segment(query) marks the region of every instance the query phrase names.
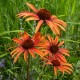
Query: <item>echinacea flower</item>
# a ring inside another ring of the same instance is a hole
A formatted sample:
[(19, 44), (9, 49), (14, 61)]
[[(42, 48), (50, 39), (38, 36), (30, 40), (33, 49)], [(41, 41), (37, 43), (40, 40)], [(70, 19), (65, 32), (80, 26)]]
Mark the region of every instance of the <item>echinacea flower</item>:
[(48, 41), (41, 45), (39, 46), (42, 48), (43, 48), (45, 53), (49, 53), (49, 55), (54, 56), (54, 57), (59, 59), (64, 62), (67, 62), (65, 56), (64, 58), (63, 54), (67, 56), (71, 56), (68, 54), (69, 50), (65, 48), (61, 48), (60, 46), (65, 43), (63, 42), (65, 41), (63, 41), (59, 43), (58, 40), (58, 35), (54, 40), (49, 34), (48, 36)]
[(54, 33), (54, 34), (59, 35), (60, 35), (60, 29), (58, 28), (60, 28), (64, 31), (65, 31), (66, 23), (63, 21), (58, 19), (55, 15), (51, 15), (51, 13), (46, 9), (42, 8), (38, 10), (31, 4), (29, 3), (27, 3), (27, 7), (28, 5), (34, 12), (35, 13), (27, 11), (21, 12), (18, 14), (18, 17), (22, 17), (27, 19), (24, 21), (38, 20), (39, 21), (36, 27), (35, 33), (36, 33), (40, 30), (41, 26), (43, 23), (44, 22), (48, 23), (47, 24), (48, 26), (49, 24), (49, 26)]
[(51, 65), (54, 67), (54, 74), (57, 75), (57, 70), (60, 70), (64, 75), (64, 72), (66, 72), (70, 74), (71, 74), (72, 71), (73, 73), (72, 66), (72, 65), (68, 63), (62, 62), (58, 60), (57, 59), (52, 57), (53, 56), (48, 56), (45, 58), (43, 59), (47, 62), (45, 63)]
[(19, 44), (17, 48), (11, 52), (12, 57), (15, 57), (14, 62), (15, 63), (18, 59), (21, 54), (24, 53), (24, 59), (26, 62), (28, 54), (29, 53), (34, 57), (35, 57), (35, 53), (41, 56), (42, 58), (44, 56), (43, 52), (36, 47), (38, 44), (38, 43), (41, 44), (38, 42), (43, 42), (44, 41), (44, 37), (43, 36), (42, 37), (40, 33), (36, 33), (32, 38), (29, 36), (30, 35), (25, 32), (22, 34), (20, 33), (21, 38), (20, 39), (18, 38), (13, 38), (12, 40), (17, 43)]

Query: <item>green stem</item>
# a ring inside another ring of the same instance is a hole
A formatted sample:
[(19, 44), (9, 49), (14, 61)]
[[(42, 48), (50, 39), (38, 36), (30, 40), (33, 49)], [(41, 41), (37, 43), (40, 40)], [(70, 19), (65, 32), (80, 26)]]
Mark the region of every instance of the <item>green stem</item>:
[(28, 54), (28, 58), (27, 65), (27, 80), (30, 80), (30, 70), (29, 72), (30, 66), (30, 54)]
[(52, 75), (52, 80), (54, 80), (54, 68), (52, 67), (53, 68), (52, 72), (53, 70)]

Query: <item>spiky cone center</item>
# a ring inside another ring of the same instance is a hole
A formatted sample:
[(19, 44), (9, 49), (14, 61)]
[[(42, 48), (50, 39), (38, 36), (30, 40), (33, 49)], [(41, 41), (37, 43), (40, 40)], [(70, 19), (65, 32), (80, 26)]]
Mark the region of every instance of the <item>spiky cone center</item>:
[(44, 9), (40, 9), (37, 13), (38, 17), (43, 20), (45, 21), (46, 20), (50, 20), (51, 14), (48, 10)]
[(53, 60), (52, 62), (53, 66), (60, 66), (60, 62), (57, 60)]
[(25, 49), (29, 49), (34, 47), (34, 43), (31, 39), (27, 39), (29, 40), (25, 40), (22, 44), (22, 47)]
[(58, 46), (56, 45), (51, 45), (50, 48), (51, 53), (56, 54), (59, 50)]

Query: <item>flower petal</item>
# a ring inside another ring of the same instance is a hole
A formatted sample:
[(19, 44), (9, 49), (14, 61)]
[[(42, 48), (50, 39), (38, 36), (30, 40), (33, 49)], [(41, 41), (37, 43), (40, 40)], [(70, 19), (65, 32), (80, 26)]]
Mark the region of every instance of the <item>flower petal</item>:
[(53, 38), (49, 35), (48, 34), (48, 39), (51, 44), (53, 42)]
[(18, 48), (20, 49), (16, 49), (18, 50), (12, 54), (12, 58), (17, 54), (21, 52), (22, 51), (24, 50), (22, 48)]
[(41, 26), (43, 22), (43, 20), (40, 20), (37, 25), (36, 28), (35, 33), (37, 33), (40, 29)]
[(58, 18), (54, 15), (52, 15), (51, 18), (53, 20)]
[(26, 3), (27, 5), (28, 6), (35, 12), (37, 13), (38, 11), (32, 4), (28, 3)]
[(66, 27), (67, 24), (63, 21), (58, 19), (54, 19), (54, 23), (55, 22), (65, 27)]
[(35, 20), (39, 20), (39, 18), (37, 17), (30, 17), (25, 20), (26, 21)]
[(22, 44), (22, 40), (21, 40), (17, 38), (13, 38), (12, 40), (17, 43), (20, 44)]
[(54, 23), (56, 25), (62, 29), (64, 31), (66, 31), (60, 24)]
[(73, 71), (70, 67), (66, 66), (63, 67), (69, 71), (73, 72)]
[(58, 47), (64, 44), (64, 41), (63, 41), (59, 43), (58, 46)]
[(57, 67), (54, 66), (54, 74), (57, 75)]
[(41, 57), (45, 56), (43, 52), (41, 50), (34, 48), (33, 51), (37, 53), (36, 54), (40, 55)]
[(24, 55), (24, 60), (27, 61), (27, 57), (28, 53), (27, 50), (25, 50)]
[(54, 44), (57, 45), (58, 44), (58, 40), (59, 40), (57, 35), (54, 41)]
[(32, 56), (33, 57), (35, 58), (35, 54), (33, 49), (29, 49), (29, 52)]
[(56, 28), (56, 26), (54, 26), (52, 22), (48, 20), (46, 20), (46, 22), (54, 33), (54, 34), (59, 35), (60, 35), (60, 33), (59, 29)]
[(24, 50), (22, 50), (22, 51), (18, 53), (14, 60), (14, 64), (18, 59), (20, 55), (21, 55)]
[(10, 54), (11, 54), (11, 55), (16, 52), (19, 48), (14, 49)]
[(39, 17), (35, 14), (30, 12), (24, 11), (25, 12), (21, 12), (16, 16), (25, 18), (30, 16), (35, 17)]
[(54, 55), (61, 60), (63, 62), (67, 62), (66, 58), (62, 55), (62, 54), (58, 53)]

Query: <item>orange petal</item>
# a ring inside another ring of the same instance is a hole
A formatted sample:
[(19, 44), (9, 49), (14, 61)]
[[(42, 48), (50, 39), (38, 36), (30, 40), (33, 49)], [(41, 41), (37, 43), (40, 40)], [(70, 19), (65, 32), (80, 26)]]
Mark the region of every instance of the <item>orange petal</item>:
[(68, 66), (72, 68), (72, 65), (68, 63), (62, 63), (62, 65), (64, 65)]
[(54, 41), (54, 44), (57, 45), (58, 43), (58, 37), (57, 35)]
[(58, 53), (54, 55), (56, 55), (56, 57), (57, 57), (63, 62), (67, 62), (66, 58), (62, 55), (63, 54)]
[(54, 66), (54, 74), (57, 75), (57, 67)]
[(64, 48), (60, 48), (60, 52), (65, 52), (63, 53), (68, 52), (69, 52), (69, 50)]
[(63, 74), (64, 76), (64, 70), (62, 66), (59, 66), (58, 68)]
[(42, 58), (44, 55), (44, 54), (41, 50), (34, 48), (33, 51), (37, 52), (35, 53), (41, 56)]
[(53, 42), (53, 38), (49, 35), (48, 36), (49, 42), (52, 43)]
[(65, 66), (62, 66), (62, 70), (70, 74), (72, 73), (68, 70), (63, 67)]
[(54, 33), (54, 34), (59, 35), (60, 35), (60, 32), (58, 28), (54, 25), (53, 24), (51, 21), (47, 20), (46, 21), (46, 22)]
[(27, 56), (28, 54), (27, 49), (24, 53), (24, 60), (27, 61)]
[(56, 23), (54, 24), (56, 25), (62, 29), (64, 31), (66, 31), (62, 26)]
[(52, 65), (52, 63), (50, 62), (46, 62), (46, 64)]
[(59, 48), (59, 52), (67, 56), (71, 56), (66, 52), (61, 52)]
[(69, 71), (73, 72), (73, 70), (69, 67), (65, 66), (63, 67)]
[(28, 33), (24, 31), (22, 38), (24, 41), (30, 38), (30, 37)]
[(20, 55), (21, 55), (24, 50), (23, 50), (19, 53), (18, 53), (14, 60), (14, 64), (18, 59)]
[(55, 19), (54, 22), (55, 22), (62, 25), (62, 26), (66, 27), (66, 23), (64, 21), (57, 19)]
[(34, 50), (33, 49), (29, 49), (29, 52), (32, 56), (33, 57), (35, 58)]
[(25, 20), (26, 21), (35, 20), (39, 20), (39, 18), (37, 17), (30, 17)]
[(35, 33), (37, 33), (40, 29), (41, 26), (43, 22), (43, 20), (40, 20), (37, 25), (36, 28)]
[(64, 48), (59, 48), (59, 52), (68, 56), (71, 56), (67, 53), (70, 51)]
[(28, 6), (35, 12), (37, 13), (38, 11), (32, 4), (28, 3), (26, 3), (27, 5)]
[(53, 26), (57, 32), (58, 35), (60, 35), (60, 31), (58, 27), (58, 26), (53, 23)]
[(19, 49), (15, 52), (12, 54), (12, 58), (17, 54), (23, 51), (23, 49), (19, 48), (21, 49)]
[(13, 38), (12, 40), (17, 43), (20, 44), (22, 44), (22, 40), (21, 40), (17, 38)]
[(58, 18), (54, 15), (52, 15), (51, 18), (53, 20)]
[(20, 48), (17, 48), (15, 49), (10, 53), (11, 55), (19, 49)]
[(25, 18), (30, 16), (35, 17), (39, 17), (35, 14), (30, 12), (25, 11), (27, 12), (21, 12), (16, 16)]
[(59, 43), (58, 46), (58, 47), (64, 44), (64, 41), (63, 41)]
[(34, 46), (35, 46), (39, 43), (41, 36), (41, 35), (38, 31), (32, 38), (32, 39), (34, 42)]

